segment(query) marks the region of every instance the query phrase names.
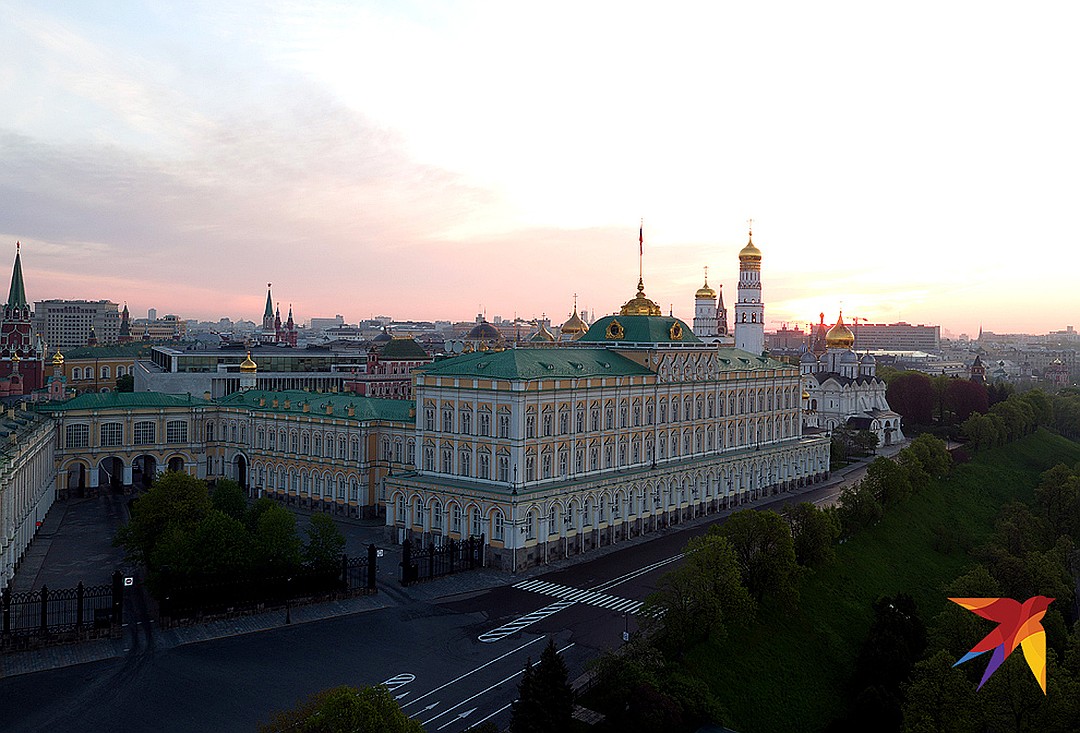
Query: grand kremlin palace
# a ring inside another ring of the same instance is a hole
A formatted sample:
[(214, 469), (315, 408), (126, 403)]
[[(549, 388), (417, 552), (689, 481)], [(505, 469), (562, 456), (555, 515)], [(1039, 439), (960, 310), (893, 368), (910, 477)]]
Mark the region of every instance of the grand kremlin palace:
[(663, 315), (639, 281), (637, 294), (617, 314), (598, 319), (573, 342), (514, 348), (486, 348), (435, 362), (413, 372), (413, 400), (388, 400), (343, 393), (255, 390), (257, 365), (249, 359), (241, 366), (240, 391), (215, 400), (155, 393), (86, 394), (39, 408), (57, 418), (57, 495), (134, 487), (162, 470), (181, 470), (203, 478), (229, 477), (238, 480), (252, 495), (354, 516), (384, 516), (390, 540), (440, 544), (449, 537), (484, 536), (490, 565), (521, 568), (623, 540), (698, 516), (824, 479), (828, 473), (829, 443), (824, 435), (803, 435), (800, 370), (762, 355), (764, 309), (760, 296), (760, 253), (751, 241), (740, 253), (740, 278), (733, 339), (702, 340), (680, 319)]

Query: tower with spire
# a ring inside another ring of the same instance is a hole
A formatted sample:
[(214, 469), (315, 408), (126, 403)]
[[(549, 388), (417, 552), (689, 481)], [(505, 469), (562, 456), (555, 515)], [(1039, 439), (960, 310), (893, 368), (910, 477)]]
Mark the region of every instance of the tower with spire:
[(15, 259), (10, 284), (8, 298), (3, 310), (3, 320), (0, 324), (0, 350), (7, 356), (16, 353), (27, 355), (32, 349), (32, 313), (26, 297), (21, 261), (21, 245), (17, 242)]
[(133, 340), (130, 328), (130, 316), (126, 301), (121, 316), (121, 321), (118, 339), (118, 343), (122, 344), (129, 343)]
[(760, 274), (762, 253), (753, 243), (751, 227), (748, 237), (748, 244), (739, 252), (740, 274), (737, 289), (737, 301), (735, 307), (735, 347), (757, 355), (764, 351), (764, 306), (762, 298), (762, 287)]
[(267, 294), (262, 326), (264, 332), (269, 332), (274, 330), (274, 312), (271, 293), (271, 289), (272, 283), (267, 283)]

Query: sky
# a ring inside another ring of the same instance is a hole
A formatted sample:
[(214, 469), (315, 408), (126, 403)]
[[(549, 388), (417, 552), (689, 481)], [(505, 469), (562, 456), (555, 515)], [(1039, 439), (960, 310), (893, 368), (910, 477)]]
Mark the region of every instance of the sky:
[(150, 307), (187, 318), (261, 320), (268, 281), (284, 313), (291, 303), (297, 321), (342, 314), (349, 323), (378, 314), (401, 319), (471, 320), (477, 314), (565, 319), (574, 301), (598, 316), (614, 312), (636, 292), (639, 226), (643, 219), (645, 290), (666, 311), (690, 321), (705, 266), (731, 311), (749, 219), (762, 257), (763, 294), (768, 327), (856, 317), (872, 322), (939, 323), (947, 333), (1044, 332), (1079, 323), (1080, 107), (1077, 3), (547, 2), (123, 2), (0, 2), (0, 254), (20, 240), (28, 298), (114, 299), (140, 317)]

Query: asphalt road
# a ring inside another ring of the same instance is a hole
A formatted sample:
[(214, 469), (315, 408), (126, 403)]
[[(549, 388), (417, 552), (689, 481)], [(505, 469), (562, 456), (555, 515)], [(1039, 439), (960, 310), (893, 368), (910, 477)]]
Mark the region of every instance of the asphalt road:
[[(334, 686), (388, 683), (408, 714), (422, 722), (426, 730), (456, 733), (487, 719), (506, 726), (525, 661), (536, 660), (550, 636), (564, 656), (572, 679), (585, 671), (587, 661), (621, 643), (623, 629), (636, 630), (636, 616), (626, 611), (653, 591), (663, 573), (676, 567), (688, 538), (708, 530), (700, 523), (529, 579), (510, 576), (506, 585), (429, 602), (419, 601), (354, 615), (165, 649), (155, 644), (153, 625), (131, 626), (129, 653), (125, 657), (0, 680), (0, 698), (5, 701), (0, 730), (23, 731), (250, 731), (277, 710), (288, 708), (311, 693)], [(836, 482), (759, 507), (806, 501), (828, 502), (840, 490)], [(147, 618), (135, 606), (127, 618)], [(137, 607), (138, 595), (129, 599)]]

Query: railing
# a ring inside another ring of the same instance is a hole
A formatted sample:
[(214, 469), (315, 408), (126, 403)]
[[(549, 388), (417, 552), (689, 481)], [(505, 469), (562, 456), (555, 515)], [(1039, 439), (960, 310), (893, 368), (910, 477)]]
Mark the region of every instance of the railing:
[(436, 547), (433, 542), (427, 549), (414, 549), (411, 540), (406, 540), (402, 543), (401, 584), (408, 585), (463, 571), (485, 566), (484, 555), (485, 549), (484, 536), (470, 537), (466, 540), (449, 539), (442, 547)]
[(335, 569), (297, 568), (282, 572), (243, 576), (229, 575), (177, 576), (162, 570), (154, 584), (154, 595), (158, 601), (162, 626), (185, 620), (235, 616), (299, 603), (329, 600), (376, 593), (377, 547), (370, 545), (366, 557), (343, 557)]
[(7, 588), (0, 595), (0, 649), (9, 649), (117, 635), (122, 627), (123, 581), (118, 570), (108, 585), (84, 586), (81, 582), (74, 588), (51, 590), (46, 586), (34, 591), (16, 593)]

